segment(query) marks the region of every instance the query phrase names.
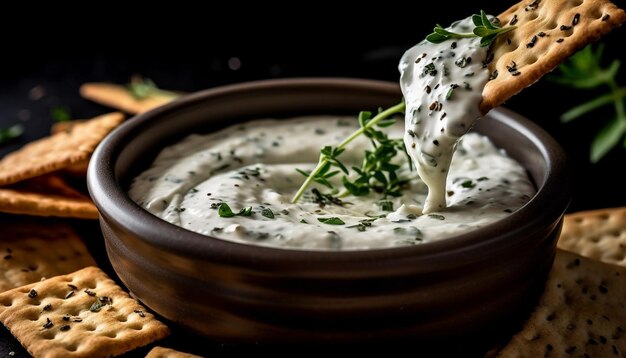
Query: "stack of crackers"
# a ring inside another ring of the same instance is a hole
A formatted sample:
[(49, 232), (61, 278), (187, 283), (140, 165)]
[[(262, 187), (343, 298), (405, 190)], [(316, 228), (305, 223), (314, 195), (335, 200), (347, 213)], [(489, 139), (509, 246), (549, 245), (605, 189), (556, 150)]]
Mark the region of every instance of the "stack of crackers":
[[(0, 160), (0, 214), (0, 235), (0, 320), (34, 357), (107, 357), (121, 354), (163, 338), (169, 334), (169, 329), (97, 267), (86, 246), (68, 222), (47, 217), (98, 219), (98, 211), (85, 190), (85, 178), (89, 160), (97, 145), (124, 120), (124, 113), (114, 112), (88, 120), (57, 123), (52, 129), (52, 135), (29, 144)], [(174, 357), (181, 353), (156, 346), (150, 353), (151, 357)], [(93, 88), (110, 90), (109, 84), (87, 84)], [(141, 112), (155, 105), (152, 101), (149, 107), (142, 103)]]

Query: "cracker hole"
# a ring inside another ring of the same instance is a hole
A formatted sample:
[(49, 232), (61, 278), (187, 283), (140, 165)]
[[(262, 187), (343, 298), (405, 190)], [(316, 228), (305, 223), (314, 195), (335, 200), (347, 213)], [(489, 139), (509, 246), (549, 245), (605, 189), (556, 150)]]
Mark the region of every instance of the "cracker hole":
[(584, 1), (582, 0), (574, 0), (571, 2), (572, 6), (576, 7), (582, 5)]
[(92, 281), (86, 281), (88, 282), (83, 282), (83, 286), (91, 290), (95, 289), (97, 286), (96, 282)]
[(117, 332), (113, 331), (109, 331), (111, 332), (102, 333), (103, 336), (114, 339), (115, 338), (117, 337)]
[(70, 352), (74, 352), (78, 350), (78, 345), (76, 344), (71, 344), (66, 346), (65, 345), (66, 350), (68, 350)]
[(601, 214), (599, 217), (599, 219), (607, 221), (610, 217), (610, 215), (605, 213), (606, 214)]
[(118, 316), (117, 319), (118, 322), (122, 322), (123, 323), (128, 321), (127, 317), (125, 316)]
[(530, 12), (526, 12), (527, 16), (526, 17), (527, 21), (532, 21), (538, 18), (539, 16), (538, 11), (532, 11)]
[(35, 311), (31, 311), (31, 312), (26, 313), (24, 317), (27, 320), (34, 321), (38, 321), (41, 317), (39, 312)]
[(143, 329), (143, 325), (141, 324), (131, 324), (127, 327), (130, 329), (137, 330), (141, 330)]
[(530, 55), (532, 56), (528, 56), (527, 60), (526, 65), (531, 65), (537, 62), (538, 58), (536, 56)]
[(597, 9), (593, 9), (589, 14), (590, 17), (597, 19), (601, 19), (603, 16), (604, 15), (600, 9), (596, 8)]
[(49, 340), (54, 339), (55, 335), (52, 331), (45, 331), (42, 335), (43, 338)]
[(13, 304), (12, 300), (9, 299), (11, 298), (6, 298), (4, 299), (3, 299), (1, 303), (0, 304), (1, 304), (5, 307), (11, 307)]
[(83, 326), (83, 327), (86, 331), (90, 331), (92, 332), (96, 330), (96, 327), (90, 324), (86, 325)]

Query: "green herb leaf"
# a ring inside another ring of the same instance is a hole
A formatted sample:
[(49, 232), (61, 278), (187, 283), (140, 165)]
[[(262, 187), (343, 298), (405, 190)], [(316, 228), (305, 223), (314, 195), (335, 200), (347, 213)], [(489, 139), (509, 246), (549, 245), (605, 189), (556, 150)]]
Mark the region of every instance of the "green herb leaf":
[(236, 216), (245, 216), (247, 217), (252, 215), (253, 214), (251, 206), (242, 208), (238, 213), (234, 213), (230, 207), (229, 205), (224, 202), (223, 202), (219, 205), (218, 210), (218, 215), (221, 217), (230, 218)]
[(19, 137), (23, 134), (24, 130), (23, 126), (19, 124), (17, 124), (4, 129), (0, 129), (0, 144), (3, 144), (15, 139)]
[(127, 86), (129, 93), (134, 97), (139, 100), (143, 100), (153, 96), (169, 97), (173, 99), (180, 96), (180, 94), (175, 92), (163, 90), (157, 87), (155, 83), (151, 79), (147, 78), (143, 78), (140, 76), (133, 76), (130, 83)]
[(343, 225), (346, 223), (337, 217), (330, 217), (328, 218), (318, 218), (318, 221), (329, 225)]
[(236, 216), (235, 215), (232, 211), (229, 205), (224, 202), (222, 202), (218, 208), (218, 214), (220, 217), (224, 217), (228, 218)]
[[(394, 141), (387, 138), (385, 133), (373, 128), (382, 122), (382, 128), (391, 124), (388, 118), (397, 113), (402, 113), (406, 105), (402, 102), (397, 105), (382, 111), (372, 118), (372, 113), (365, 111), (359, 113), (360, 128), (343, 141), (336, 147), (326, 146), (321, 149), (319, 163), (310, 174), (298, 169), (301, 174), (308, 176), (292, 199), (292, 203), (296, 203), (302, 196), (311, 182), (317, 182), (331, 189), (335, 188), (328, 179), (338, 174), (338, 171), (330, 171), (333, 166), (346, 175), (342, 181), (348, 193), (364, 195), (371, 187), (364, 177), (374, 177), (374, 171), (387, 171), (388, 179), (383, 189), (383, 195), (397, 195), (397, 189), (406, 182), (397, 179), (393, 180), (394, 175), (388, 169), (384, 169), (375, 166), (376, 163), (389, 162), (399, 148), (406, 153), (402, 139)], [(381, 143), (386, 144), (376, 148), (375, 152), (366, 152), (363, 166), (358, 178), (353, 181), (348, 179), (349, 172), (347, 167), (337, 158), (345, 151), (345, 147), (360, 135), (366, 135), (374, 144)], [(378, 184), (374, 184), (376, 190), (379, 190)]]
[(271, 209), (267, 208), (263, 208), (261, 212), (261, 215), (267, 218), (274, 219), (275, 217)]
[(385, 211), (390, 212), (394, 210), (393, 206), (393, 202), (392, 202), (388, 200), (382, 200), (377, 203), (377, 204), (382, 211)]
[(467, 180), (465, 181), (460, 185), (464, 188), (473, 188), (477, 185), (471, 180)]
[(100, 296), (102, 297), (97, 297), (96, 301), (92, 304), (89, 310), (92, 312), (99, 312), (104, 306), (108, 305), (112, 305), (112, 301), (109, 297), (105, 296)]
[(249, 207), (245, 207), (240, 210), (237, 214), (239, 216), (251, 216), (252, 214), (252, 208), (251, 206)]
[(572, 108), (563, 114), (560, 119), (564, 124), (570, 121), (580, 117), (589, 112), (606, 105), (612, 104), (616, 101), (623, 100), (626, 95), (626, 87), (623, 87), (616, 91), (617, 92), (607, 94), (597, 97), (594, 99)]
[(626, 118), (615, 118), (605, 125), (594, 138), (591, 147), (590, 159), (592, 163), (596, 163), (615, 146), (619, 143), (621, 138), (626, 134)]
[[(626, 132), (626, 111), (624, 101), (626, 97), (626, 87), (620, 87), (617, 83), (615, 78), (620, 67), (620, 60), (615, 60), (607, 67), (602, 67), (602, 56), (604, 47), (601, 43), (594, 49), (591, 44), (580, 51), (566, 62), (559, 66), (559, 74), (549, 78), (554, 82), (577, 89), (590, 89), (605, 86), (609, 88), (609, 92), (570, 109), (561, 116), (561, 122), (568, 122), (601, 107), (613, 104), (616, 116), (601, 129), (592, 141), (590, 152), (590, 161), (595, 164), (608, 152), (617, 145)], [(623, 146), (626, 148), (626, 138)]]
[(516, 28), (515, 26), (511, 26), (503, 28), (502, 29), (494, 16), (494, 21), (490, 21), (487, 14), (482, 9), (480, 13), (472, 16), (472, 21), (475, 27), (471, 33), (455, 33), (445, 29), (441, 25), (437, 24), (430, 35), (426, 36), (426, 40), (433, 43), (440, 43), (450, 39), (468, 38), (481, 37), (480, 46), (490, 46), (497, 37)]
[(51, 110), (51, 115), (54, 121), (59, 122), (64, 122), (69, 121), (72, 119), (69, 108), (65, 106), (53, 106)]
[(427, 215), (431, 218), (438, 220), (445, 220), (445, 217), (443, 215), (433, 214), (432, 214)]

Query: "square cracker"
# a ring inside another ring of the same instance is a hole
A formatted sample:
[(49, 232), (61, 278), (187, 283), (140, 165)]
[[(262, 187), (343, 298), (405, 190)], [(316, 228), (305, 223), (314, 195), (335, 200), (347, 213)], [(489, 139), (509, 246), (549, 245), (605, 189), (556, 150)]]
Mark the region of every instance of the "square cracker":
[[(494, 79), (488, 82), (483, 91), (483, 99), (480, 110), (485, 113), (501, 104), (514, 95), (534, 83), (584, 46), (606, 34), (626, 20), (626, 13), (607, 0), (525, 0), (513, 6), (497, 17), (503, 26), (516, 25), (516, 29), (498, 38), (492, 46), (493, 60), (489, 64), (489, 69)], [(517, 71), (510, 71), (512, 64)]]
[(70, 226), (54, 221), (9, 218), (0, 219), (0, 273), (0, 292), (25, 285), (41, 281), (42, 279), (73, 272), (82, 268), (95, 265), (94, 260), (81, 240)]
[(562, 232), (559, 238), (558, 247), (581, 255), (608, 263), (614, 264), (626, 267), (626, 207), (613, 208), (580, 212), (566, 215), (564, 221)]
[(70, 132), (62, 132), (30, 143), (19, 150), (9, 154), (0, 161), (0, 186), (11, 184), (26, 179), (53, 172), (87, 160), (105, 136), (123, 121), (124, 115), (116, 112), (100, 116), (88, 121), (75, 125)]
[(150, 96), (144, 99), (139, 99), (133, 96), (125, 86), (107, 83), (86, 83), (81, 86), (80, 91), (81, 96), (94, 102), (132, 114), (139, 114), (163, 105), (175, 99), (175, 97), (156, 94)]
[(54, 174), (50, 174), (21, 182), (8, 187), (0, 188), (0, 212), (41, 216), (48, 216), (69, 217), (87, 219), (98, 219), (98, 211), (90, 198), (77, 191), (71, 187), (60, 177)]
[(566, 251), (557, 250), (557, 256), (539, 304), (521, 331), (513, 337), (500, 353), (499, 357), (562, 357), (566, 356), (585, 357), (602, 357), (623, 356), (626, 352), (626, 268), (595, 261)]
[(173, 349), (157, 346), (152, 349), (144, 358), (202, 358), (196, 355), (177, 351)]
[(118, 355), (165, 337), (169, 334), (168, 328), (125, 292), (119, 286), (97, 267), (89, 267), (70, 274), (51, 278), (44, 281), (14, 289), (0, 294), (0, 320), (34, 357), (108, 357)]

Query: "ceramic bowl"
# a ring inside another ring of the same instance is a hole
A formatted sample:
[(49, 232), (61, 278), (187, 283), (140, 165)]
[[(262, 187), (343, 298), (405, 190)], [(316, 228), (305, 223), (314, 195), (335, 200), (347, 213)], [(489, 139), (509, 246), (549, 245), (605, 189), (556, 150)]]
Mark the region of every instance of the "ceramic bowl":
[(128, 120), (104, 140), (93, 156), (88, 173), (89, 190), (101, 214), (100, 222), (110, 260), (117, 274), (134, 296), (163, 317), (219, 342), (264, 343), (382, 342), (399, 339), (425, 341), (459, 337), (468, 338), (506, 332), (526, 317), (537, 299), (552, 263), (563, 214), (569, 202), (568, 179), (564, 154), (558, 144), (536, 124), (506, 109), (496, 109), (479, 121), (474, 130), (489, 136), (493, 142), (522, 164), (537, 187), (537, 194), (524, 206), (508, 217), (486, 227), (440, 241), (410, 247), (342, 252), (298, 251), (247, 245), (204, 236), (175, 226), (152, 215), (133, 202), (127, 194), (130, 180), (150, 165), (159, 150), (191, 133), (208, 133), (242, 121), (265, 117), (286, 118), (297, 115), (318, 114), (356, 114), (361, 110), (393, 105), (402, 99), (397, 84), (370, 80), (328, 78), (272, 80), (232, 85), (194, 93), (162, 107)]

